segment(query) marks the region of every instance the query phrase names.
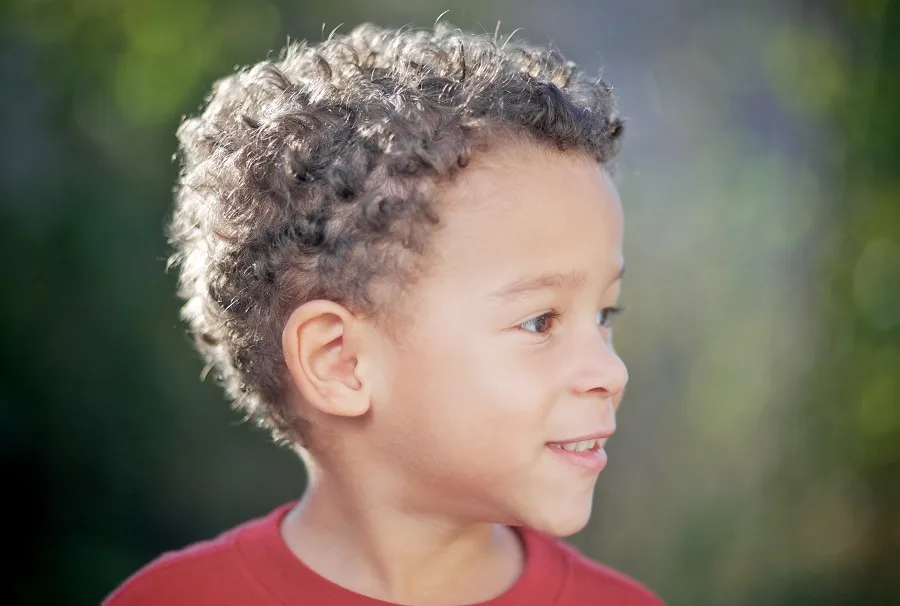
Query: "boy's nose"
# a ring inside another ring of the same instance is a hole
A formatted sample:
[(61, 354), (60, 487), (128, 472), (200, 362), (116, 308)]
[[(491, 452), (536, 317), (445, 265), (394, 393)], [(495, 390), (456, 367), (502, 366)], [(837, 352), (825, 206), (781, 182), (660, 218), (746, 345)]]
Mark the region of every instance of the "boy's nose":
[(580, 370), (573, 385), (573, 391), (581, 394), (594, 393), (603, 397), (610, 398), (617, 404), (628, 381), (628, 370), (624, 363), (615, 351), (611, 342), (598, 334), (579, 355), (579, 364)]

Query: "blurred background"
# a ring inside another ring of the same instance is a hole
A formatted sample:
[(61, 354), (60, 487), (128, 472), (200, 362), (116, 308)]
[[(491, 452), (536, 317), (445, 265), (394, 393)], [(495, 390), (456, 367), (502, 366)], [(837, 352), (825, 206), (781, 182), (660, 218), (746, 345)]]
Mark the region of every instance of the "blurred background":
[(164, 273), (168, 251), (163, 235), (176, 174), (174, 132), (183, 114), (194, 112), (215, 79), (282, 48), (288, 36), (318, 41), (341, 23), (428, 26), (448, 7), (447, 20), (465, 29), (511, 32), (530, 42), (554, 45), (591, 71), (603, 68), (629, 121), (616, 176), (626, 208), (628, 274), (616, 340), (632, 376), (589, 528), (571, 539), (588, 554), (641, 579), (673, 606), (900, 604), (900, 2), (889, 0), (758, 1), (642, 0), (316, 1), (294, 0), (7, 0), (0, 4), (0, 241), (4, 279), (0, 310), (0, 465), (6, 490), (2, 602), (22, 604), (95, 604), (129, 574), (161, 552), (207, 537), (300, 495), (305, 480), (300, 462), (230, 411), (217, 385), (199, 380), (202, 366), (178, 317), (174, 275)]

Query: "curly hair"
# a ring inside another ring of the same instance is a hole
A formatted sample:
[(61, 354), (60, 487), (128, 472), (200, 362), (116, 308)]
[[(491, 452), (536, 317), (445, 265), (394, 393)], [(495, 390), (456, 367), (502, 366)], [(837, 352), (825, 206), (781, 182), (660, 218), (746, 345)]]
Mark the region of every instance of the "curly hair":
[(425, 255), (429, 235), (439, 223), (434, 187), (452, 180), (473, 156), (507, 140), (523, 140), (561, 150), (582, 151), (604, 165), (617, 154), (623, 128), (609, 87), (602, 78), (588, 78), (557, 51), (463, 32), (441, 22), (431, 30), (389, 30), (366, 24), (312, 46), (305, 41), (289, 43), (277, 61), (265, 61), (216, 81), (200, 116), (185, 119), (177, 131), (181, 169), (169, 233), (174, 250), (169, 264), (180, 267), (179, 294), (186, 302), (182, 313), (196, 339), (197, 346), (238, 409), (270, 430), (274, 438), (304, 444), (309, 424), (292, 411), (286, 397), (287, 373), (281, 348), (281, 332), (292, 310), (302, 302), (321, 298), (340, 302), (359, 313), (382, 317), (397, 297), (374, 296), (374, 292), (408, 286)]

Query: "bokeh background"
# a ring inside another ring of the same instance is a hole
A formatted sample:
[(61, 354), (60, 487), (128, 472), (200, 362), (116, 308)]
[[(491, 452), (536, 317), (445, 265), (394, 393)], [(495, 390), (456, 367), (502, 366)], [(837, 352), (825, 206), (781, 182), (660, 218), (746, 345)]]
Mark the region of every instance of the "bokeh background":
[(288, 37), (320, 40), (341, 23), (428, 26), (448, 7), (447, 20), (466, 29), (512, 32), (529, 41), (554, 45), (590, 70), (601, 69), (616, 88), (628, 130), (616, 176), (626, 207), (628, 276), (616, 342), (633, 376), (589, 527), (571, 540), (589, 554), (644, 580), (672, 605), (900, 605), (900, 3), (889, 0), (716, 0), (489, 0), (448, 2), (397, 0), (7, 0), (0, 4), (0, 238), (3, 294), (0, 303), (0, 464), (5, 492), (2, 603), (94, 605), (127, 575), (162, 551), (207, 537), (300, 495), (305, 480), (300, 462), (230, 411), (215, 383), (199, 381), (202, 366), (179, 319), (173, 275), (166, 275), (164, 229), (176, 173), (174, 132), (183, 114), (195, 112), (213, 80), (279, 50)]

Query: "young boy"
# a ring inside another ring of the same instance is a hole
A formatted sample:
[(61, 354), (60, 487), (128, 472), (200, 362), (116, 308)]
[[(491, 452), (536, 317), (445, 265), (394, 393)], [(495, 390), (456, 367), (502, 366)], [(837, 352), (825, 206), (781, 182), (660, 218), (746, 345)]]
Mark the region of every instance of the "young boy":
[(186, 319), (236, 405), (296, 448), (309, 468), (309, 483), (303, 498), (208, 541), (162, 556), (126, 581), (105, 601), (109, 606), (172, 605), (484, 605), (505, 606), (660, 605), (659, 599), (638, 583), (590, 560), (556, 539), (582, 530), (590, 515), (593, 487), (606, 462), (604, 446), (615, 429), (615, 415), (628, 375), (612, 346), (611, 330), (623, 269), (621, 204), (604, 166), (618, 151), (622, 128), (607, 83), (587, 78), (556, 52), (462, 33), (442, 23), (432, 31), (388, 31), (368, 24), (314, 46), (293, 43), (278, 62), (265, 62), (218, 81), (202, 115), (186, 120), (179, 130), (183, 168), (171, 230)]

